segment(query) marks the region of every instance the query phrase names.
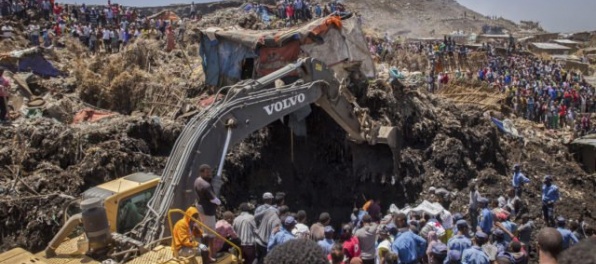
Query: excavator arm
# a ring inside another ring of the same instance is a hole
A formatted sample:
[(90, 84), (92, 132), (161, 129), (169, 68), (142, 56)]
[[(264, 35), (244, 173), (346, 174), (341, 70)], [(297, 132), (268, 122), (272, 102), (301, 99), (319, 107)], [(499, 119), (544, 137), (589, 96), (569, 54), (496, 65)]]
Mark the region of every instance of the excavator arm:
[[(221, 94), (225, 94), (222, 99), (202, 111), (190, 120), (183, 130), (175, 145), (163, 172), (161, 181), (149, 205), (148, 213), (140, 224), (133, 230), (132, 235), (145, 243), (149, 243), (164, 236), (164, 222), (169, 208), (186, 208), (195, 201), (196, 195), (193, 186), (198, 173), (199, 164), (218, 165), (222, 163), (229, 146), (238, 143), (254, 132), (281, 118), (313, 103), (321, 107), (347, 132), (350, 139), (356, 142), (373, 144), (382, 143), (395, 147), (395, 127), (382, 127), (368, 117), (366, 110), (359, 107), (347, 89), (335, 77), (335, 73), (323, 63), (313, 58), (305, 58), (284, 67), (268, 75), (256, 80), (247, 80), (220, 90)], [(296, 72), (299, 72), (300, 79), (292, 84), (272, 88), (275, 81)], [(219, 172), (212, 181), (214, 187), (217, 193), (223, 183)]]

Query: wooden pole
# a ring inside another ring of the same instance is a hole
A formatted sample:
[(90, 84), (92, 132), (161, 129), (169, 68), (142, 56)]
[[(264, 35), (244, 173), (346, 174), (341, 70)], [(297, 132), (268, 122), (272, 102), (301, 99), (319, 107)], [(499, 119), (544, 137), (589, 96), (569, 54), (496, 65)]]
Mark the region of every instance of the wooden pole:
[(290, 135), (290, 140), (291, 156), (291, 162), (294, 163), (294, 135), (292, 127), (290, 131), (291, 132)]

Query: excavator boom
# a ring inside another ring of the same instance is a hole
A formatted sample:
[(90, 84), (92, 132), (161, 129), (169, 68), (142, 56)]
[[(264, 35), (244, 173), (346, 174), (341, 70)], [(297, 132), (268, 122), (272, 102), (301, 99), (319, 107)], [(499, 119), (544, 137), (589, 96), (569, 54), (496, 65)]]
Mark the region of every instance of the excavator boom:
[[(194, 202), (196, 195), (193, 189), (194, 182), (198, 174), (199, 164), (219, 165), (228, 147), (241, 141), (252, 133), (285, 116), (314, 103), (323, 109), (348, 133), (348, 137), (355, 142), (373, 144), (382, 143), (395, 147), (395, 127), (382, 127), (368, 117), (366, 109), (362, 109), (356, 104), (348, 90), (335, 77), (335, 73), (323, 63), (313, 58), (304, 58), (257, 80), (246, 80), (232, 86), (222, 88), (220, 92), (225, 94), (222, 99), (202, 111), (190, 120), (182, 132), (175, 145), (163, 172), (161, 180), (149, 205), (148, 214), (132, 233), (137, 238), (147, 244), (163, 237), (166, 231), (164, 227), (167, 213), (170, 208), (186, 208)], [(300, 79), (292, 84), (272, 88), (274, 82), (295, 72), (299, 73)], [(223, 182), (219, 174), (212, 181), (214, 188), (218, 193)]]

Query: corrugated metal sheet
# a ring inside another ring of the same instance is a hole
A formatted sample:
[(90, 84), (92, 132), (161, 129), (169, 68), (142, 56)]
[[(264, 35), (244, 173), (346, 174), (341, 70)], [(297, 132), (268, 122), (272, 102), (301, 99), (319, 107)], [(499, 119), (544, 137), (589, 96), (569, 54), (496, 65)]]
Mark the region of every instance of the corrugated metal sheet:
[(570, 50), (570, 48), (559, 44), (553, 43), (532, 43), (532, 45), (539, 49), (546, 49), (551, 50), (555, 49), (564, 50)]

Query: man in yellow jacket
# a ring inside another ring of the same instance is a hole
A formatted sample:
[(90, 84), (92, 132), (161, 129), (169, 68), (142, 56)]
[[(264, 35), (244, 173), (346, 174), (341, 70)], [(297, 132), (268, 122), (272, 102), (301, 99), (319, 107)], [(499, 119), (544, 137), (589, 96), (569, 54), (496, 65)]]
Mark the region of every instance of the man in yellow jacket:
[(184, 218), (178, 221), (174, 226), (172, 234), (173, 234), (173, 238), (172, 251), (177, 252), (180, 257), (187, 257), (196, 255), (199, 251), (199, 246), (200, 244), (198, 240), (202, 237), (202, 233), (199, 227), (196, 223), (190, 219), (193, 218), (199, 220), (199, 213), (197, 209), (193, 205), (186, 210)]

